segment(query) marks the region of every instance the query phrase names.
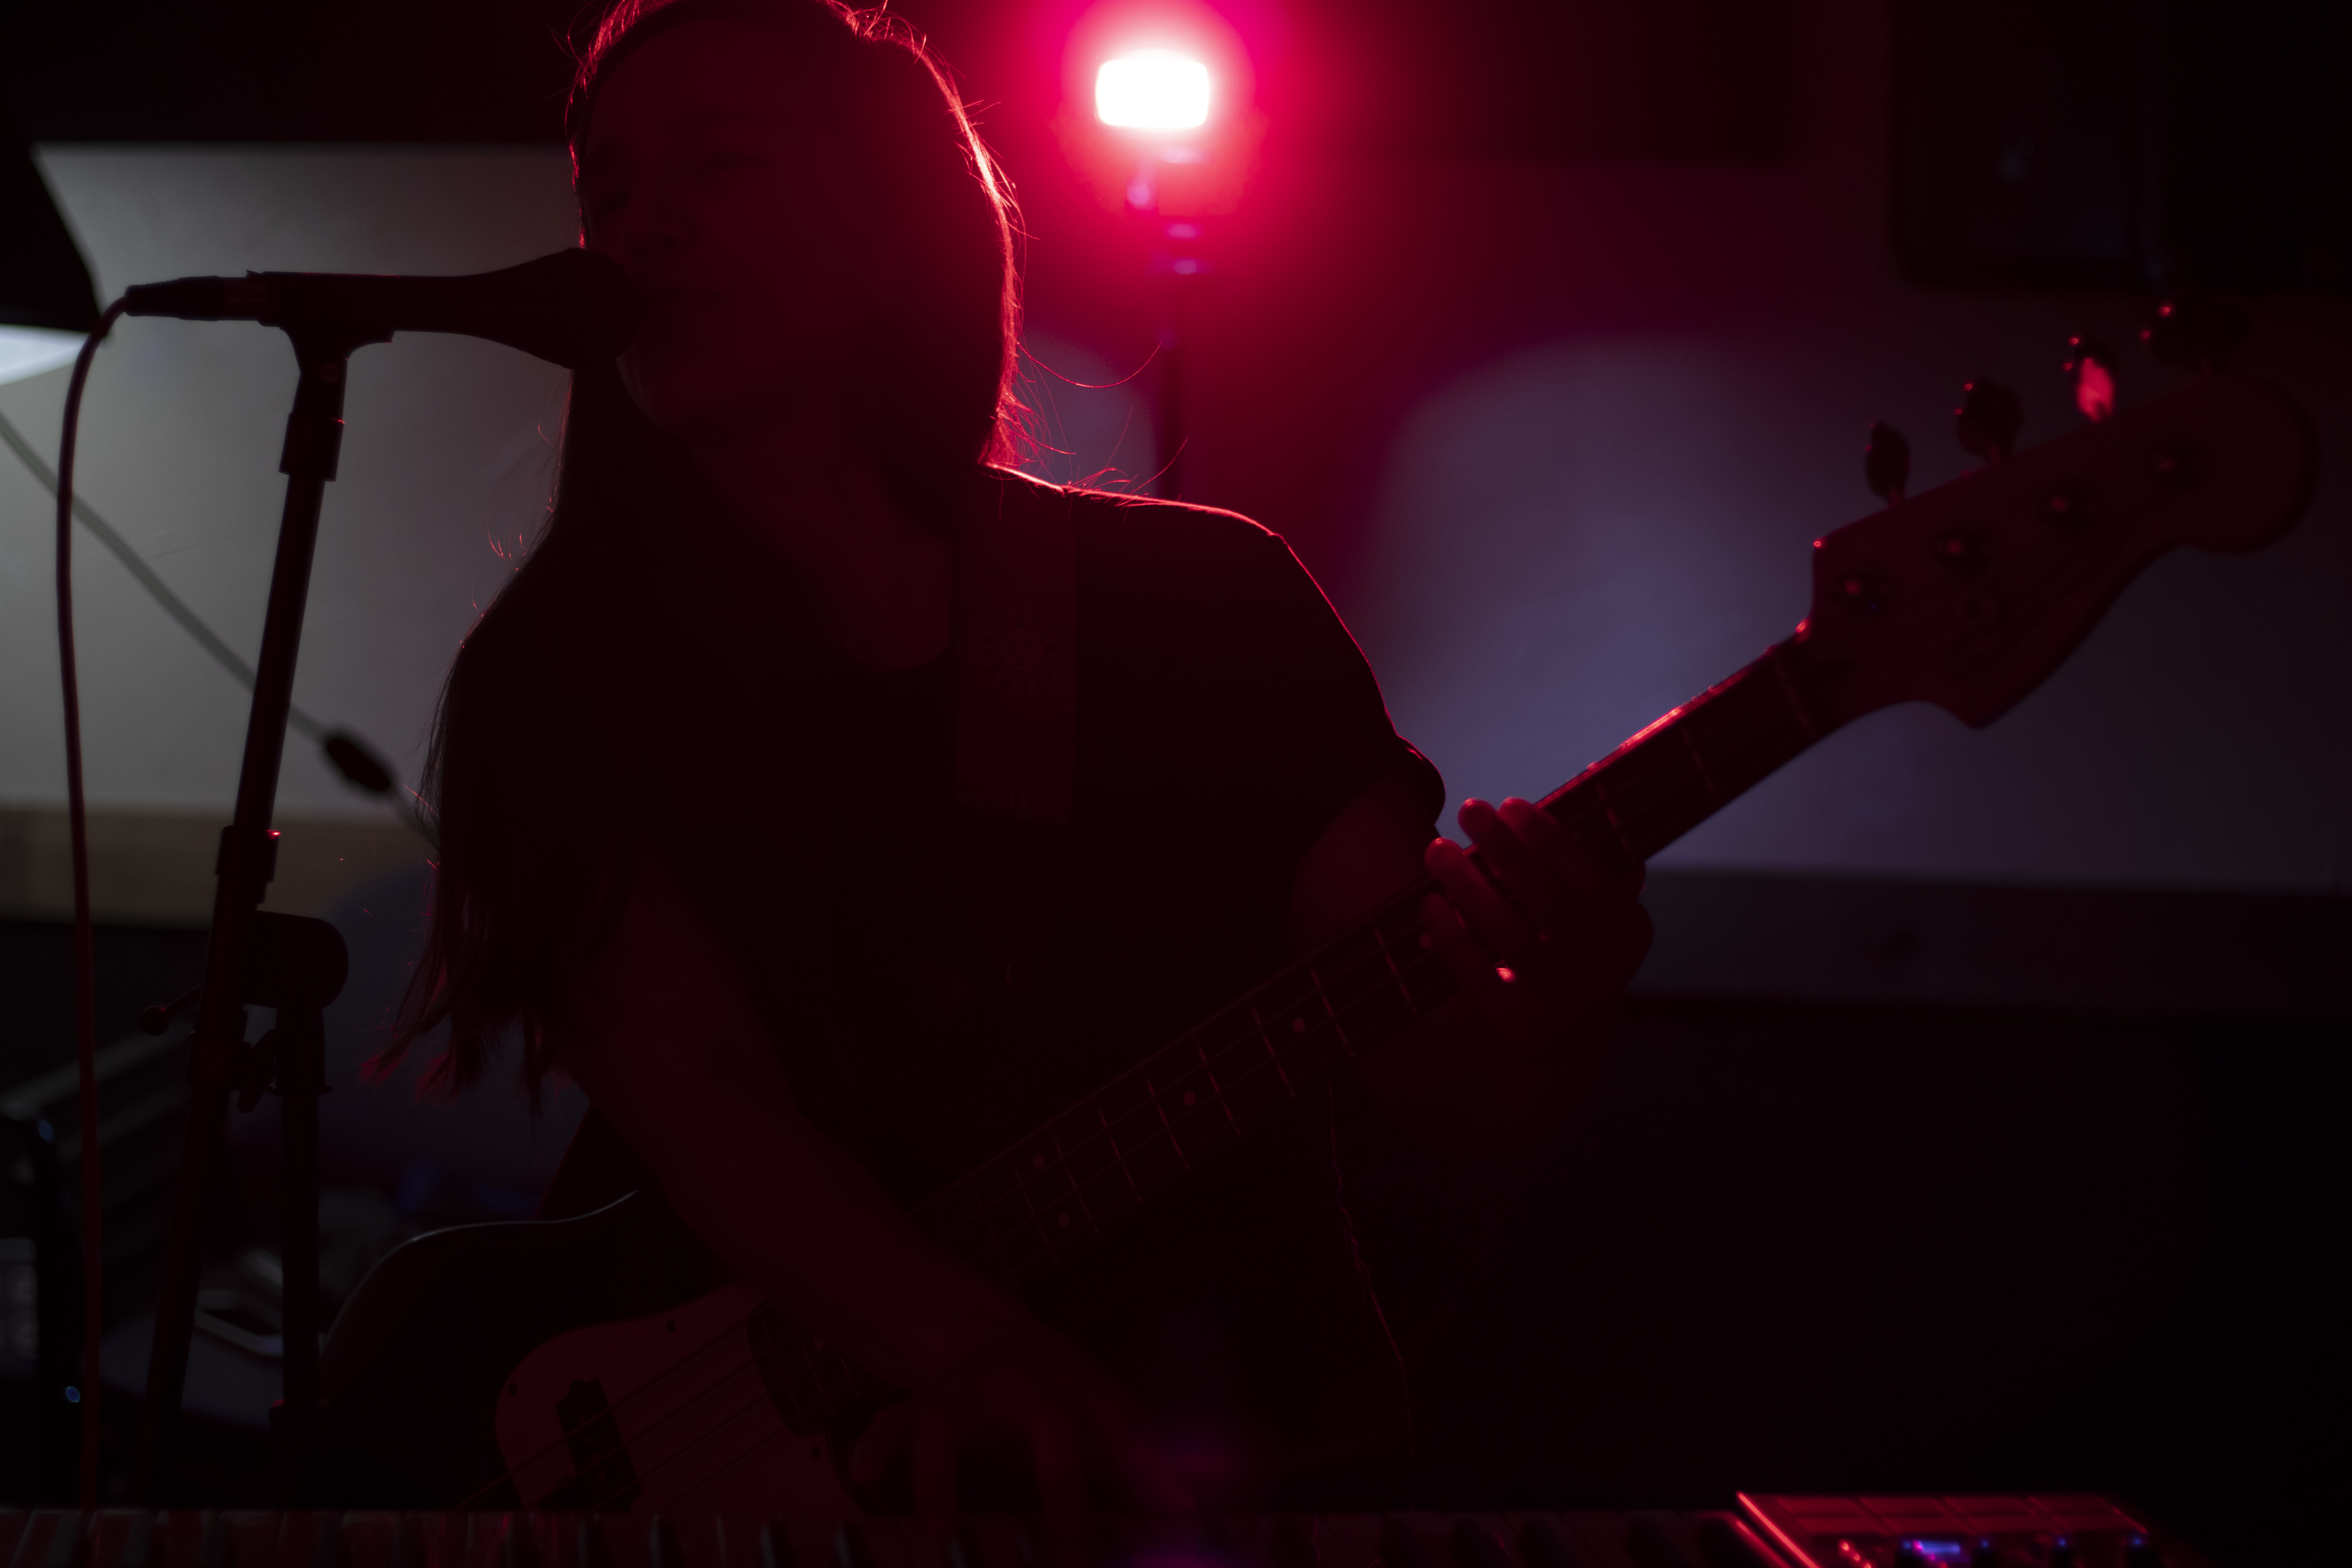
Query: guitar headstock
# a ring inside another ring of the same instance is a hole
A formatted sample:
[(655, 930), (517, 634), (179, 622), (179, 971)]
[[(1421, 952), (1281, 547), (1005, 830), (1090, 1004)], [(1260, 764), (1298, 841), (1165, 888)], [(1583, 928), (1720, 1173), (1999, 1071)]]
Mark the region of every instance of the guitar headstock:
[(2302, 414), (2283, 392), (2257, 380), (2222, 374), (2200, 380), (1831, 532), (1815, 542), (1813, 605), (1799, 634), (1811, 700), (1832, 724), (1901, 700), (1934, 701), (1973, 726), (1987, 724), (2027, 694), (2080, 642), (2120, 590), (2148, 562), (2178, 543), (2224, 552), (2249, 550), (2277, 537), (2300, 511), (2312, 484), (2315, 446)]

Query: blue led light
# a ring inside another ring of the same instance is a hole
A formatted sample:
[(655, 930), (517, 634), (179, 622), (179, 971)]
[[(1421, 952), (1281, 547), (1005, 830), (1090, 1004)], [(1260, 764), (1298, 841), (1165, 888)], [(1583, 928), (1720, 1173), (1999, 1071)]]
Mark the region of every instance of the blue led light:
[(1916, 1538), (1902, 1542), (1903, 1546), (1932, 1563), (1942, 1564), (1958, 1564), (1967, 1560), (1968, 1552), (1962, 1542), (1955, 1540), (1938, 1540)]

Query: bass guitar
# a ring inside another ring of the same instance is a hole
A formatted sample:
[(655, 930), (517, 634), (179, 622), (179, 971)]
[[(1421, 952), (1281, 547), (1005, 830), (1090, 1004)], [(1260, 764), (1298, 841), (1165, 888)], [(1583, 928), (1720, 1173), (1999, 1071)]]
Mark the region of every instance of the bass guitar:
[[(324, 1351), (333, 1492), (344, 1502), (790, 1517), (839, 1516), (854, 1507), (835, 1470), (835, 1425), (887, 1394), (822, 1340), (804, 1335), (745, 1284), (728, 1280), (647, 1196), (579, 1220), (461, 1227), (414, 1239), (385, 1258), (343, 1311)], [(2286, 395), (2253, 379), (2216, 374), (2014, 457), (1936, 489), (1891, 505), (1814, 542), (1812, 606), (1790, 637), (1709, 689), (1663, 716), (1546, 798), (1542, 807), (1611, 860), (1627, 868), (1648, 858), (1833, 730), (1889, 704), (1924, 700), (1982, 727), (2023, 698), (2064, 658), (2137, 572), (2175, 544), (2242, 552), (2278, 535), (2300, 510), (2313, 479), (2313, 441)], [(911, 1216), (940, 1247), (1014, 1289), (1133, 1215), (1291, 1104), (1307, 1086), (1445, 1001), (1454, 984), (1421, 931), (1424, 883), (1281, 972), (939, 1193)]]

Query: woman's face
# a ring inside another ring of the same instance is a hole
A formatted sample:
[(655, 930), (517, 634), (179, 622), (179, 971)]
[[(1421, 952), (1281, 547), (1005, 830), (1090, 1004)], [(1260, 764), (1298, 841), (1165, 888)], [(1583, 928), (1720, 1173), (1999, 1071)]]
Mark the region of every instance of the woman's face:
[(621, 262), (646, 303), (639, 334), (619, 362), (622, 378), (640, 409), (659, 427), (691, 440), (741, 430), (767, 416), (806, 417), (797, 400), (837, 384), (874, 294), (880, 248), (843, 136), (805, 97), (805, 74), (775, 31), (745, 22), (713, 19), (683, 24), (637, 47), (601, 83), (581, 164), (579, 191), (586, 245)]

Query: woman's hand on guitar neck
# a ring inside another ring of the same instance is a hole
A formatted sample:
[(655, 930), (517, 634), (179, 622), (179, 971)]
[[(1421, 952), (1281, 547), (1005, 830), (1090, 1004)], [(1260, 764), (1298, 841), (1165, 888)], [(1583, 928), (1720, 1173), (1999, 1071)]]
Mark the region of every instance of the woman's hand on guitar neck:
[(1301, 862), (1294, 892), (1291, 940), (1299, 952), (1310, 952), (1426, 873), (1440, 884), (1423, 909), (1427, 939), (1440, 950), (1464, 994), (1423, 1017), (1359, 1062), (1360, 1078), (1386, 1114), (1424, 1145), (1449, 1153), (1486, 1156), (1524, 1147), (1551, 1131), (1574, 1109), (1597, 1076), (1618, 999), (1649, 949), (1652, 927), (1639, 902), (1640, 873), (1616, 879), (1583, 845), (1528, 801), (1467, 802), (1458, 817), (1477, 855), (1429, 833), (1426, 807), (1399, 774), (1372, 786), (1333, 822)]
[(1652, 923), (1639, 902), (1643, 872), (1613, 879), (1598, 857), (1530, 801), (1508, 797), (1497, 807), (1475, 799), (1465, 802), (1456, 818), (1475, 847), (1475, 855), (1443, 837), (1429, 843), (1423, 863), (1444, 890), (1423, 903), (1423, 921), (1496, 1046), (1533, 1058), (1576, 1047), (1613, 1017), (1615, 1005), (1652, 945)]

